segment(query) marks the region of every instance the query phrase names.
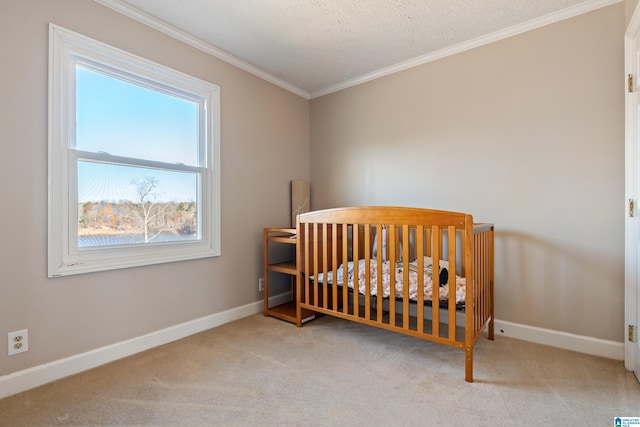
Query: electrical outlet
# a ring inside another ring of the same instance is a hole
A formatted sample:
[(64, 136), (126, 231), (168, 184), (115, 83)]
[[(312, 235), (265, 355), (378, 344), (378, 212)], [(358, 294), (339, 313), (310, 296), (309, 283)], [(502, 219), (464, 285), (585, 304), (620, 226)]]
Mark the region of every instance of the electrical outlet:
[(8, 333), (8, 356), (11, 356), (20, 353), (28, 351), (28, 329)]
[(264, 291), (264, 278), (259, 278), (258, 283), (258, 291), (260, 292)]

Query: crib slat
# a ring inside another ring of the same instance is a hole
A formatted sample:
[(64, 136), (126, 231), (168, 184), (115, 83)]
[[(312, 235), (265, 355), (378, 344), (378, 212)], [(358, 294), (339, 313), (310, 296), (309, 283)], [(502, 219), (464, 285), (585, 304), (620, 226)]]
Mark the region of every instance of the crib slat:
[(477, 260), (474, 269), (477, 276), (476, 282), (478, 283), (478, 287), (477, 291), (478, 295), (478, 304), (480, 308), (478, 315), (479, 317), (477, 323), (476, 330), (479, 330), (484, 321), (486, 313), (486, 298), (485, 287), (479, 285), (485, 283), (485, 266), (481, 255), (483, 251), (484, 241), (482, 234), (478, 234), (477, 237), (477, 244), (474, 250), (474, 254)]
[(338, 255), (338, 226), (334, 223), (331, 227), (331, 260), (332, 286), (331, 309), (338, 310), (338, 290), (337, 277)]
[(473, 322), (473, 326), (474, 334), (477, 330), (478, 326), (481, 315), (480, 313), (482, 309), (481, 305), (479, 304), (480, 294), (477, 287), (476, 281), (478, 277), (478, 273), (477, 269), (478, 267), (477, 250), (478, 244), (478, 240), (474, 234), (473, 249), (473, 295), (472, 297), (474, 306), (478, 309), (474, 310)]
[[(319, 254), (318, 245), (319, 240), (318, 231), (319, 224), (313, 224), (313, 241), (315, 242), (314, 249), (312, 254), (313, 258), (313, 271), (316, 276), (319, 272), (319, 263), (318, 258)], [(319, 285), (318, 284), (318, 280), (314, 280), (313, 285), (313, 296), (312, 303), (314, 306), (318, 306), (319, 296), (318, 289)]]
[(363, 232), (364, 232), (364, 260), (365, 278), (364, 311), (365, 309), (364, 317), (369, 320), (371, 319), (371, 309), (370, 305), (371, 299), (371, 251), (370, 253), (371, 245), (371, 229), (370, 224), (365, 224)]
[(349, 313), (349, 306), (348, 299), (349, 295), (348, 282), (348, 258), (349, 236), (349, 225), (345, 223), (346, 224), (342, 224), (343, 236), (342, 240), (343, 248), (342, 256), (343, 276), (342, 288), (343, 302), (343, 313)]
[(481, 317), (480, 313), (482, 309), (481, 305), (478, 302), (480, 295), (476, 286), (476, 280), (478, 277), (478, 270), (477, 272), (478, 264), (477, 254), (478, 248), (478, 240), (476, 235), (474, 235), (473, 250), (474, 273), (473, 278), (473, 302), (475, 307), (477, 307), (477, 310), (474, 310), (474, 322), (473, 324), (474, 332), (476, 331), (478, 326), (480, 317)]
[[(389, 281), (389, 324), (395, 326), (396, 324), (396, 278), (395, 274), (390, 274)], [(397, 248), (396, 225), (389, 225), (389, 240), (391, 243), (388, 249), (389, 255), (389, 267), (390, 271), (396, 271)]]
[(482, 245), (482, 236), (478, 235), (476, 239), (477, 242), (474, 248), (474, 255), (475, 259), (474, 266), (474, 271), (476, 275), (474, 279), (474, 283), (476, 287), (478, 305), (479, 309), (477, 315), (478, 315), (476, 329), (477, 330), (479, 329), (485, 314), (485, 302), (484, 287), (480, 286), (484, 278), (484, 272), (483, 274), (484, 267), (480, 257)]
[(456, 228), (451, 226), (448, 229), (448, 258), (449, 262), (448, 287), (449, 290), (448, 295), (448, 323), (449, 327), (448, 338), (454, 340), (456, 336), (456, 298), (457, 294), (456, 271)]
[(352, 255), (353, 261), (353, 314), (355, 317), (359, 317), (358, 285), (359, 271), (359, 265), (358, 261), (359, 257), (359, 226), (355, 224), (353, 226), (353, 236), (352, 240), (353, 256)]
[(439, 227), (434, 225), (431, 232), (433, 244), (432, 245), (432, 325), (432, 334), (435, 336), (440, 336), (440, 318), (439, 295), (439, 265), (441, 254), (440, 256), (442, 245), (441, 241), (442, 239)]
[(327, 224), (323, 222), (321, 231), (322, 233), (322, 240), (321, 244), (322, 252), (321, 260), (323, 276), (324, 280), (318, 285), (321, 287), (322, 295), (322, 303), (321, 305), (319, 299), (316, 303), (317, 306), (321, 306), (324, 308), (328, 308), (328, 279), (328, 245)]
[(303, 223), (303, 227), (305, 239), (304, 246), (304, 264), (306, 272), (304, 276), (304, 292), (303, 290), (305, 304), (309, 304), (310, 278), (310, 256), (309, 252), (311, 243), (309, 237), (309, 223)]
[[(387, 242), (383, 242), (383, 229), (384, 225), (378, 224), (376, 228), (376, 242), (377, 248), (376, 261), (377, 265), (376, 266), (378, 273), (377, 277), (376, 302), (376, 317), (377, 321), (382, 322), (383, 320), (383, 280), (382, 272), (384, 257), (387, 255), (380, 249), (389, 246)], [(384, 238), (388, 238), (388, 236), (384, 236)]]
[(417, 225), (415, 232), (415, 244), (416, 248), (417, 270), (417, 330), (420, 334), (424, 332), (424, 307), (425, 303), (424, 296), (424, 274), (425, 276), (424, 267), (424, 227), (421, 225)]
[[(402, 304), (403, 308), (403, 326), (406, 330), (410, 328), (410, 303), (409, 292), (410, 288), (409, 283), (409, 271), (410, 273), (409, 264), (409, 243), (408, 239), (409, 235), (409, 225), (402, 225), (402, 231), (403, 251), (402, 255), (403, 273), (403, 300)], [(390, 270), (393, 276), (395, 270)]]

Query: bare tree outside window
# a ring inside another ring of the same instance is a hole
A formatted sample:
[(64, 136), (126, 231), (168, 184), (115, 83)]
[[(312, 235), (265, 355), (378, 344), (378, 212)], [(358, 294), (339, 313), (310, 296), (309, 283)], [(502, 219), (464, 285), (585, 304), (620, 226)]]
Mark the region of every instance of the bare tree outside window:
[(136, 203), (132, 204), (132, 210), (133, 218), (139, 230), (143, 233), (144, 239), (144, 243), (147, 243), (159, 235), (163, 232), (171, 230), (171, 226), (168, 223), (165, 213), (170, 204), (166, 203), (160, 204), (157, 202), (159, 194), (155, 191), (159, 184), (159, 180), (151, 176), (147, 176), (141, 179), (132, 179), (131, 184), (135, 186), (135, 190), (137, 197)]

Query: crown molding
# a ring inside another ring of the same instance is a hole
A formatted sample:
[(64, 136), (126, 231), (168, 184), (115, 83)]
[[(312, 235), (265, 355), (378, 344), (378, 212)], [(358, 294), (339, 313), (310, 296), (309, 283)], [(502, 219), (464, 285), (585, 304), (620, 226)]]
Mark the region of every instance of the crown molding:
[(504, 39), (567, 19), (572, 18), (625, 0), (591, 0), (581, 4), (563, 9), (523, 23), (460, 43), (440, 50), (405, 61), (327, 87), (310, 93), (310, 99), (315, 98), (345, 89), (430, 62), (450, 56)]
[(210, 44), (188, 34), (153, 17), (118, 0), (93, 0), (100, 4), (172, 37), (182, 42), (198, 49), (206, 53), (254, 75), (264, 80), (282, 88), (306, 99), (310, 99), (310, 94), (306, 91), (279, 78)]
[(625, 0), (590, 0), (543, 16), (517, 25), (485, 35), (424, 55), (413, 58), (327, 87), (310, 93), (277, 77), (218, 48), (171, 26), (118, 0), (94, 0), (94, 1), (166, 34), (258, 77), (306, 99), (312, 99), (342, 90), (427, 63), (517, 35), (624, 1)]

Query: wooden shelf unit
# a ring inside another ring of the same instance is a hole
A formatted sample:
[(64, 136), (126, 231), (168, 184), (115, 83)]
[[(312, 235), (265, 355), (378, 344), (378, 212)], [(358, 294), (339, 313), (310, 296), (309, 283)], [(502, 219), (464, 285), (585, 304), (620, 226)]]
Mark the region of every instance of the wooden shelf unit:
[[(297, 269), (296, 271), (295, 250), (297, 243), (296, 228), (265, 228), (263, 237), (264, 277), (264, 315), (273, 317), (290, 322), (296, 323), (296, 300), (295, 296)], [(269, 300), (270, 296), (269, 289), (269, 276), (276, 273), (290, 276), (291, 288), (291, 300), (282, 304), (271, 306)], [(270, 262), (269, 257), (269, 248), (271, 244), (279, 244), (292, 245), (293, 251), (292, 260), (274, 263)], [(302, 321), (304, 322), (315, 318), (315, 313), (305, 309), (302, 314)]]

